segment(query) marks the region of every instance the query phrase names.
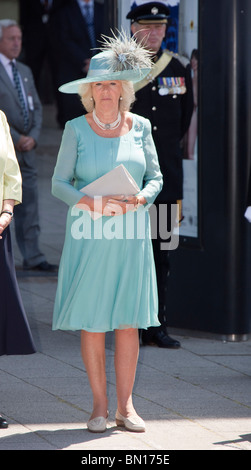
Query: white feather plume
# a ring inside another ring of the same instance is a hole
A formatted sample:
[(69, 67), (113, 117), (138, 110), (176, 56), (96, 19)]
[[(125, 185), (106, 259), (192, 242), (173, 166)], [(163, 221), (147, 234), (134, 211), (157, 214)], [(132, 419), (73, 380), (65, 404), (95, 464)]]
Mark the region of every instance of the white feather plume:
[(102, 34), (101, 50), (111, 52), (110, 57), (108, 60), (109, 70), (113, 72), (128, 70), (137, 70), (149, 68), (152, 68), (153, 64), (150, 51), (143, 47), (142, 43), (136, 41), (135, 36), (130, 36), (124, 31), (118, 31), (118, 36), (112, 31), (113, 38)]

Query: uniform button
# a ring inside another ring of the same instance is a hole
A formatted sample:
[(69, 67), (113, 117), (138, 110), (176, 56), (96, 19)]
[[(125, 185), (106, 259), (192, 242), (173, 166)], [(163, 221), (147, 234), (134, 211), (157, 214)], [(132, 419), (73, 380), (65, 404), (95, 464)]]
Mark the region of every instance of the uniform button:
[(157, 107), (156, 109), (156, 106), (153, 106), (152, 109), (152, 111), (156, 111)]
[(157, 126), (153, 126), (153, 130), (156, 131), (157, 131)]
[(156, 86), (153, 86), (152, 89), (152, 91), (156, 91)]

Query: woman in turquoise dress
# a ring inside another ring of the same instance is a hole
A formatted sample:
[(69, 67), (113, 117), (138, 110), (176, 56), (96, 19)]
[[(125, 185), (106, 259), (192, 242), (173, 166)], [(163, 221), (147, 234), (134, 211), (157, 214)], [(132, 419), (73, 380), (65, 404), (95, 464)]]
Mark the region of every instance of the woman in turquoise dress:
[[(134, 99), (133, 82), (140, 80), (150, 72), (148, 53), (132, 39), (123, 37), (108, 39), (103, 51), (92, 58), (87, 78), (63, 85), (60, 90), (67, 93), (79, 93), (87, 114), (66, 123), (52, 181), (52, 192), (69, 206), (66, 227), (65, 241), (61, 258), (53, 318), (53, 329), (72, 330), (81, 330), (81, 352), (93, 395), (93, 410), (87, 425), (90, 431), (101, 432), (106, 430), (108, 411), (105, 365), (105, 332), (115, 330), (115, 361), (117, 400), (116, 423), (132, 431), (145, 431), (145, 423), (137, 414), (133, 406), (132, 395), (139, 350), (138, 328), (146, 328), (159, 325), (156, 277), (152, 248), (150, 223), (148, 209), (162, 188), (162, 178), (152, 137), (150, 122), (144, 118), (129, 112), (130, 106)], [(139, 187), (138, 194), (121, 194), (99, 198), (87, 196), (84, 191), (85, 187), (121, 164), (125, 166)]]

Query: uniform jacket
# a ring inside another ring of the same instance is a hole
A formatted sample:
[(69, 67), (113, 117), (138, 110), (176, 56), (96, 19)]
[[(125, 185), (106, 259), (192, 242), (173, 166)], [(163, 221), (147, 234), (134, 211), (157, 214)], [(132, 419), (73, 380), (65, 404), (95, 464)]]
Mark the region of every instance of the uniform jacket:
[[(6, 115), (9, 124), (14, 146), (18, 141), (21, 134), (25, 135), (26, 134), (33, 137), (36, 142), (39, 136), (42, 123), (42, 106), (35, 87), (33, 77), (30, 68), (20, 62), (17, 61), (16, 64), (23, 83), (27, 101), (29, 104), (29, 126), (27, 131), (25, 134), (23, 123), (22, 109), (19, 101), (17, 92), (10, 79), (4, 67), (0, 61), (0, 108)], [(25, 152), (26, 155), (31, 152)], [(19, 158), (18, 152), (17, 157)]]
[(192, 83), (190, 69), (190, 65), (185, 65), (179, 56), (171, 54), (171, 59), (169, 63), (157, 77), (143, 88), (136, 92), (136, 100), (133, 106), (133, 112), (142, 115), (150, 120), (152, 127), (153, 136), (157, 151), (161, 170), (163, 175), (164, 182), (162, 191), (158, 197), (158, 201), (174, 201), (183, 198), (183, 178), (182, 157), (180, 147), (181, 140), (189, 126), (193, 110), (193, 98)]
[(2, 111), (0, 111), (0, 211), (2, 210), (2, 204), (4, 199), (12, 199), (16, 201), (16, 204), (20, 202), (22, 197), (21, 186), (21, 176), (19, 166), (17, 161), (13, 144), (10, 134), (9, 127), (7, 122), (6, 117)]

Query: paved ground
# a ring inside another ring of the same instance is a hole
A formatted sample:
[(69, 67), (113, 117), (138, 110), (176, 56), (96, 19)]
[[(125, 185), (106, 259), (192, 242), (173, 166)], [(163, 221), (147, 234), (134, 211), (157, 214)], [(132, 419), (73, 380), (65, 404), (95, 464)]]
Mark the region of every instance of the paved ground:
[[(15, 256), (19, 284), (38, 352), (29, 356), (1, 356), (0, 363), (1, 412), (9, 420), (9, 428), (0, 432), (0, 450), (79, 450), (89, 452), (115, 450), (160, 452), (174, 450), (251, 450), (251, 341), (229, 343), (213, 339), (174, 335), (181, 341), (182, 347), (178, 350), (165, 350), (153, 347), (141, 347), (134, 393), (134, 402), (139, 413), (146, 421), (147, 429), (145, 433), (130, 433), (117, 428), (114, 419), (116, 407), (115, 378), (113, 366), (114, 346), (113, 334), (107, 334), (107, 369), (110, 418), (107, 433), (94, 435), (88, 432), (86, 425), (91, 407), (91, 396), (85, 371), (81, 361), (78, 332), (51, 332), (52, 312), (57, 280), (55, 276), (36, 276), (25, 273), (20, 269), (21, 260), (14, 241)], [(50, 262), (58, 263), (64, 238), (65, 206), (50, 195), (50, 181), (62, 132), (54, 126), (53, 110), (46, 108), (46, 124), (42, 133), (38, 150), (41, 226), (41, 244)]]

